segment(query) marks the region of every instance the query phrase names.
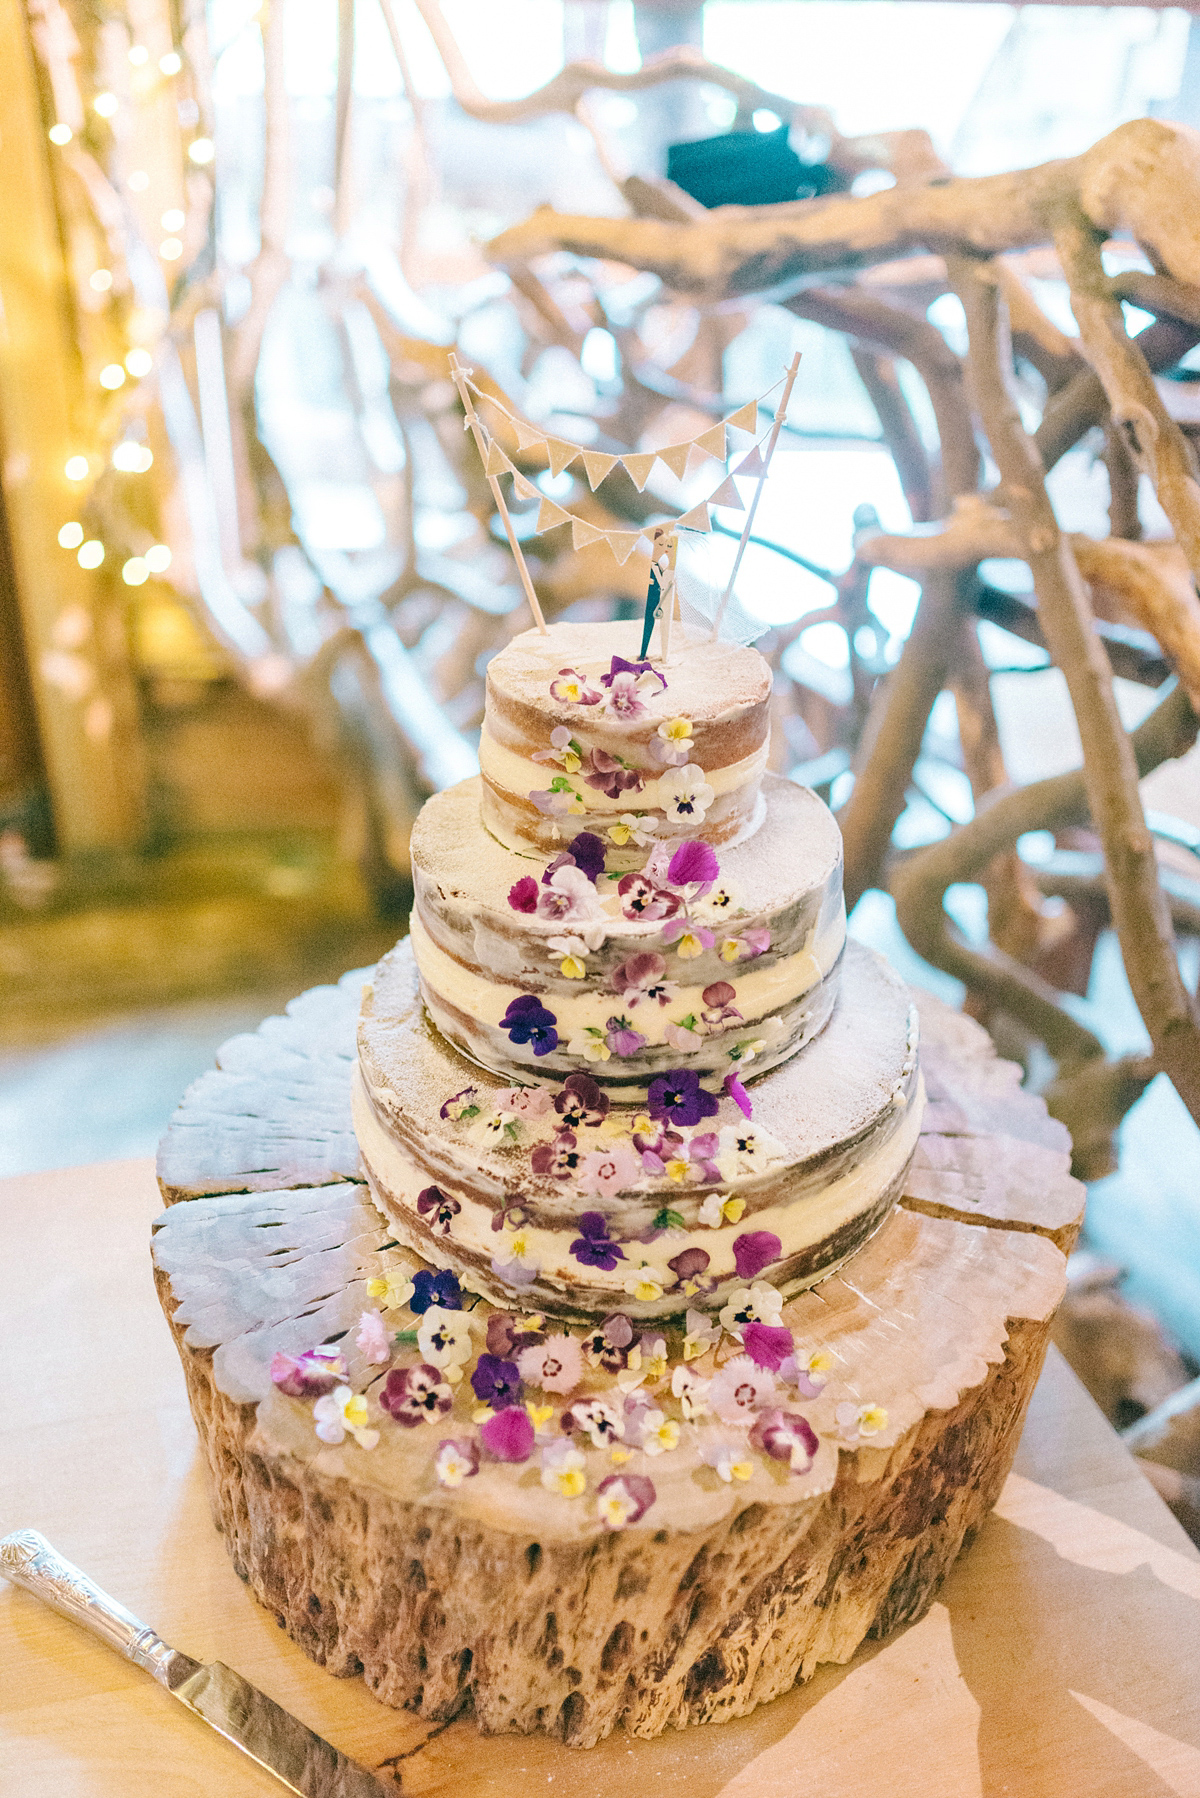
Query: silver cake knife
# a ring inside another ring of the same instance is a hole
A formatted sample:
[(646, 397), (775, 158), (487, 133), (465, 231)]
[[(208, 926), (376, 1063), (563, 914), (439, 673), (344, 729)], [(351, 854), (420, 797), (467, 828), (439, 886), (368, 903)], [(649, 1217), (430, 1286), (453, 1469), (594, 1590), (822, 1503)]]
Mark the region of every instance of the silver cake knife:
[(64, 1558), (36, 1531), (24, 1530), (0, 1539), (0, 1573), (73, 1622), (79, 1622), (150, 1674), (172, 1695), (301, 1798), (382, 1798), (396, 1786), (384, 1787), (375, 1776), (339, 1752), (235, 1672), (218, 1661), (205, 1666), (167, 1645), (157, 1634)]

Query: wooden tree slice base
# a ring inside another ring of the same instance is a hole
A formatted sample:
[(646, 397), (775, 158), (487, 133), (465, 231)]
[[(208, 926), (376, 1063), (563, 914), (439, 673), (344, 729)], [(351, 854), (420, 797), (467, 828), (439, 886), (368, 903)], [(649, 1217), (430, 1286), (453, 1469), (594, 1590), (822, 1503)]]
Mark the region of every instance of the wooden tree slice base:
[[(358, 978), (306, 995), (254, 1036), (237, 1038), (186, 1098), (162, 1146), (159, 1174), (169, 1203), (154, 1237), (155, 1278), (177, 1342), (211, 1476), (215, 1514), (240, 1573), (298, 1643), (338, 1675), (360, 1673), (383, 1700), (440, 1721), (470, 1708), (484, 1731), (556, 1730), (569, 1744), (592, 1745), (620, 1724), (633, 1736), (742, 1714), (923, 1612), (1006, 1478), (1065, 1280), (1065, 1255), (1081, 1219), (1082, 1189), (1067, 1174), (1068, 1140), (972, 1023), (922, 998), (923, 1062), (931, 1096), (929, 1125), (908, 1183), (913, 1189), (876, 1237), (835, 1275), (784, 1308), (801, 1353), (823, 1347), (835, 1362), (826, 1390), (800, 1406), (822, 1441), (811, 1470), (800, 1476), (760, 1456), (748, 1482), (725, 1484), (700, 1459), (701, 1426), (651, 1467), (659, 1496), (642, 1521), (617, 1534), (601, 1530), (589, 1505), (545, 1493), (535, 1466), (492, 1465), (451, 1493), (431, 1479), (430, 1439), (464, 1431), (386, 1428), (375, 1450), (319, 1443), (307, 1407), (271, 1386), (270, 1359), (351, 1332), (366, 1305), (366, 1281), (413, 1258), (394, 1244), (355, 1171), (346, 1143)], [(847, 1434), (836, 1413), (848, 1400), (884, 1406), (888, 1424), (871, 1438)], [(588, 1487), (608, 1471), (603, 1450), (592, 1450)], [(351, 1385), (365, 1385), (371, 1372), (349, 1352)]]

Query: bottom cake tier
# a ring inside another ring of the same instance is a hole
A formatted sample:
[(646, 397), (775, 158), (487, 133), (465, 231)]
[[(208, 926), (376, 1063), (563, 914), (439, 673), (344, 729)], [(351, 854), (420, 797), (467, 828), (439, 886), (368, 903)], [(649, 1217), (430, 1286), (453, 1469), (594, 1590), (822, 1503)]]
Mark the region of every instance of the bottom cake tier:
[(468, 1061), (438, 1034), (423, 1010), (410, 948), (404, 942), (380, 963), (363, 1003), (353, 1097), (355, 1131), (372, 1196), (399, 1241), (488, 1301), (569, 1318), (595, 1318), (619, 1310), (636, 1319), (664, 1318), (688, 1308), (717, 1312), (757, 1279), (788, 1296), (830, 1274), (878, 1230), (898, 1196), (919, 1136), (924, 1094), (917, 1065), (917, 1016), (902, 985), (879, 956), (849, 943), (838, 1002), (826, 1030), (789, 1062), (718, 1097), (685, 1070), (653, 1082), (646, 1110), (615, 1104), (586, 1074), (549, 1087), (514, 1088)]

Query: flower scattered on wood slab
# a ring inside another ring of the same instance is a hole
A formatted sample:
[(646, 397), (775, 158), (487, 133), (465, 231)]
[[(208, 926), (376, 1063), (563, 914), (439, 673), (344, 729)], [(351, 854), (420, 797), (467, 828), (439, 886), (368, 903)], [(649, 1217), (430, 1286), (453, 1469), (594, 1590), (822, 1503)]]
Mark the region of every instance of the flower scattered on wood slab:
[[(412, 1294), (408, 1301), (409, 1307), (415, 1314), (422, 1315), (435, 1305), (444, 1311), (461, 1309), (461, 1290), (457, 1276), (451, 1270), (432, 1270), (420, 1269), (412, 1278)], [(371, 1283), (367, 1283), (370, 1296), (376, 1296), (371, 1289)]]
[(449, 1411), (453, 1403), (453, 1391), (437, 1367), (424, 1363), (402, 1369), (392, 1369), (379, 1392), (379, 1404), (399, 1424), (406, 1428), (412, 1428), (426, 1422), (432, 1422)]
[(426, 1362), (445, 1371), (450, 1383), (458, 1383), (462, 1367), (471, 1358), (472, 1350), (470, 1318), (466, 1313), (433, 1305), (424, 1313), (417, 1337), (418, 1346)]
[(392, 1339), (378, 1311), (370, 1310), (362, 1312), (355, 1340), (357, 1349), (371, 1365), (385, 1365), (391, 1360)]
[(586, 1490), (585, 1456), (565, 1437), (543, 1449), (541, 1480), (543, 1487), (568, 1499), (579, 1497)]
[(762, 1450), (773, 1459), (786, 1462), (794, 1473), (805, 1473), (811, 1468), (818, 1449), (818, 1438), (806, 1419), (798, 1413), (785, 1413), (782, 1409), (775, 1407), (763, 1411), (754, 1424), (749, 1439), (752, 1445)]
[(435, 1460), (435, 1472), (439, 1482), (444, 1488), (455, 1489), (461, 1486), (465, 1480), (477, 1474), (479, 1466), (479, 1448), (475, 1440), (445, 1439), (440, 1442)]
[(841, 1438), (847, 1442), (876, 1435), (887, 1428), (889, 1419), (887, 1409), (880, 1405), (871, 1403), (856, 1406), (851, 1400), (839, 1404), (835, 1410), (835, 1418)]
[(754, 1465), (743, 1447), (736, 1447), (728, 1442), (718, 1441), (705, 1444), (701, 1452), (701, 1458), (704, 1464), (712, 1467), (722, 1481), (728, 1484), (735, 1480), (746, 1482), (753, 1476)]
[(596, 1515), (608, 1530), (618, 1531), (639, 1520), (656, 1501), (656, 1490), (649, 1478), (623, 1473), (608, 1476), (597, 1487)]
[(327, 1395), (338, 1382), (346, 1379), (348, 1370), (343, 1354), (336, 1345), (327, 1344), (291, 1357), (279, 1350), (274, 1354), (270, 1367), (270, 1376), (274, 1384), (287, 1396), (305, 1398)]
[(709, 1402), (712, 1410), (724, 1424), (749, 1428), (759, 1410), (770, 1404), (775, 1394), (775, 1380), (772, 1371), (757, 1366), (748, 1355), (743, 1354), (730, 1359), (713, 1377), (709, 1392)]
[(379, 1431), (367, 1427), (368, 1411), (365, 1395), (354, 1393), (349, 1386), (339, 1385), (333, 1392), (316, 1399), (313, 1411), (315, 1433), (321, 1441), (331, 1445), (341, 1445), (348, 1433), (364, 1451), (373, 1449), (379, 1441)]
[(483, 1423), (480, 1433), (483, 1445), (493, 1457), (504, 1462), (521, 1463), (529, 1459), (534, 1447), (535, 1433), (533, 1422), (522, 1406), (507, 1406)]
[(566, 1395), (574, 1391), (583, 1375), (583, 1363), (580, 1344), (567, 1334), (555, 1334), (536, 1344), (524, 1348), (518, 1353), (517, 1364), (522, 1381), (533, 1387)]

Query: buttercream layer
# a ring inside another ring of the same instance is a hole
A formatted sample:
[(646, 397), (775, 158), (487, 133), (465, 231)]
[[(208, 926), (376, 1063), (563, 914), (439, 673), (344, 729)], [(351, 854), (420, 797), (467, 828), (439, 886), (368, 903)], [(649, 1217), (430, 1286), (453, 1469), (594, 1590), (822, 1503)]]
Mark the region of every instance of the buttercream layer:
[[(754, 648), (685, 638), (678, 630), (670, 662), (635, 663), (641, 632), (638, 624), (569, 624), (517, 635), (488, 665), (485, 717), (480, 746), (484, 821), (501, 842), (521, 853), (550, 853), (581, 831), (606, 831), (631, 814), (663, 838), (702, 835), (716, 845), (748, 835), (761, 818), (758, 796), (769, 738), (770, 668)], [(614, 846), (614, 865), (627, 869), (642, 865), (648, 845), (626, 834)]]
[(434, 1030), (421, 1006), (411, 953), (405, 943), (385, 958), (364, 998), (354, 1102), (355, 1127), (371, 1191), (400, 1241), (492, 1302), (586, 1318), (618, 1309), (649, 1319), (686, 1308), (717, 1309), (757, 1276), (785, 1293), (801, 1290), (835, 1268), (877, 1229), (897, 1196), (916, 1143), (923, 1101), (916, 1061), (916, 1019), (902, 985), (879, 958), (851, 942), (837, 1004), (824, 1032), (789, 1062), (753, 1082), (751, 1121), (728, 1098), (704, 1117), (662, 1128), (623, 1105), (577, 1103), (569, 1088), (559, 1110), (544, 1089), (517, 1093), (466, 1063)]
[[(710, 891), (664, 917), (626, 916), (632, 901), (605, 872), (592, 889), (583, 881), (583, 915), (547, 916), (515, 909), (508, 896), (519, 879), (535, 886), (544, 905), (549, 896), (525, 862), (479, 830), (479, 781), (466, 782), (427, 801), (413, 831), (411, 847), (415, 895), (412, 942), (426, 1003), (437, 1026), (464, 1053), (513, 1080), (554, 1081), (585, 1067), (605, 1085), (621, 1086), (635, 1099), (655, 1074), (680, 1065), (721, 1077), (752, 1062), (759, 1072), (791, 1056), (822, 1029), (832, 1010), (845, 935), (840, 833), (829, 811), (809, 790), (772, 775), (764, 782), (765, 822), (751, 840), (719, 851), (719, 876)], [(552, 1021), (532, 1040), (506, 1026), (514, 1002), (534, 996)]]

